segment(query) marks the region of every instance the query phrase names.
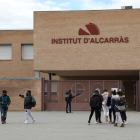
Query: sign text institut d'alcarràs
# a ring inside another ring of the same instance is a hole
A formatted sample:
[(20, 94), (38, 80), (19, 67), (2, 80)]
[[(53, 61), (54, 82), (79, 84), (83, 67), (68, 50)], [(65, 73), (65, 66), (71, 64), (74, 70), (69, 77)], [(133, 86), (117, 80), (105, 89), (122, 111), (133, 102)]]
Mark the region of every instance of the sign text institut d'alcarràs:
[(119, 37), (111, 38), (113, 37), (107, 38), (65, 38), (53, 39), (51, 40), (52, 44), (73, 44), (88, 43), (128, 43), (129, 42), (129, 38), (128, 37), (124, 37), (123, 39), (122, 35), (119, 39)]
[[(128, 37), (124, 37), (120, 36), (121, 37), (104, 37), (106, 38), (102, 37), (98, 38), (97, 37), (93, 38), (87, 38), (89, 37), (81, 38), (63, 38), (51, 39), (51, 43), (54, 44), (78, 44), (85, 43), (83, 44), (92, 43), (90, 44), (95, 43), (127, 43), (129, 42), (129, 38)], [(87, 29), (90, 32), (87, 32), (80, 28), (78, 34), (81, 35), (99, 35), (100, 33), (99, 29), (95, 24), (91, 23), (90, 23), (86, 25), (85, 25)]]

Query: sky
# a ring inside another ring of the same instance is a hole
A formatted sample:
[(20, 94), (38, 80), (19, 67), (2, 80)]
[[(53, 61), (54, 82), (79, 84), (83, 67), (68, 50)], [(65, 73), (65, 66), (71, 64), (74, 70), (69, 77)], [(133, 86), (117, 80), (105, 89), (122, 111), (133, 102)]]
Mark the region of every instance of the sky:
[(140, 0), (0, 0), (0, 30), (19, 30), (19, 29), (23, 30), (28, 29), (26, 30), (33, 29), (33, 11), (57, 11), (76, 10), (102, 10), (117, 9), (121, 9), (121, 6), (133, 6), (134, 9), (140, 8)]

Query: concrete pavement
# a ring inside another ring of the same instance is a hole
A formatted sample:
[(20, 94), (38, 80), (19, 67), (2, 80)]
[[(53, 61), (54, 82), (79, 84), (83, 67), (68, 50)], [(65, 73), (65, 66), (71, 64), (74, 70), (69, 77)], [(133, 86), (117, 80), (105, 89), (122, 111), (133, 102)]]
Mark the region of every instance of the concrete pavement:
[(86, 140), (139, 140), (140, 138), (140, 112), (130, 111), (127, 112), (128, 120), (128, 124), (123, 128), (118, 127), (114, 127), (113, 125), (106, 122), (105, 122), (102, 111), (102, 124), (94, 124), (95, 119), (95, 115), (91, 121), (91, 125), (88, 125), (88, 119), (90, 112), (88, 111), (75, 111), (71, 114), (67, 114), (63, 111), (52, 111), (36, 112), (32, 112), (33, 116), (38, 120), (34, 123), (31, 123), (31, 119), (29, 119), (30, 124), (24, 124), (25, 118), (25, 112), (8, 112), (7, 123), (5, 124), (0, 124), (0, 140), (32, 140)]

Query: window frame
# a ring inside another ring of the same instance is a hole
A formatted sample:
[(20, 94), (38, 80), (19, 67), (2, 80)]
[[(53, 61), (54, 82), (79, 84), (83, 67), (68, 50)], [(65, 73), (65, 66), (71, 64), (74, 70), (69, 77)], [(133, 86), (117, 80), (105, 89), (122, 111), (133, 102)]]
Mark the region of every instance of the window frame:
[[(34, 59), (34, 44), (32, 43), (22, 43), (21, 46), (21, 60), (24, 61), (33, 61)], [(24, 46), (25, 45), (33, 45), (33, 59), (23, 59), (22, 56), (22, 46)]]
[(0, 44), (0, 46), (10, 46), (11, 48), (11, 59), (1, 59), (0, 57), (0, 61), (11, 61), (12, 59), (12, 44), (11, 43), (7, 43), (5, 44)]

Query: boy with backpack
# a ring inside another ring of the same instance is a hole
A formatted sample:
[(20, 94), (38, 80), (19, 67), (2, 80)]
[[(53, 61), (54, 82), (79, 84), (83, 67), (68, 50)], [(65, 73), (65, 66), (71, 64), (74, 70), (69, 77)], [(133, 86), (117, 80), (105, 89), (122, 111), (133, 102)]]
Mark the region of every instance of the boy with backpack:
[(98, 123), (99, 121), (99, 105), (101, 98), (99, 94), (99, 92), (100, 91), (96, 90), (95, 91), (90, 99), (90, 103), (91, 111), (88, 122), (88, 126), (89, 125), (94, 112), (95, 111), (96, 122), (94, 123)]
[[(71, 91), (70, 89), (68, 93), (67, 91), (65, 96), (66, 106), (66, 113), (70, 113), (71, 113), (71, 104), (72, 98), (76, 97), (74, 96), (72, 96)], [(68, 105), (69, 107), (69, 112), (68, 111)]]
[(114, 96), (112, 96), (111, 107), (111, 108), (115, 110), (115, 113), (116, 117), (114, 126), (117, 126), (118, 122), (118, 120), (119, 120), (121, 124), (120, 127), (124, 127), (124, 124), (122, 120), (120, 112), (125, 109), (125, 107), (124, 103), (120, 97), (121, 93), (120, 91), (116, 93), (118, 94)]
[(125, 100), (125, 96), (122, 91), (120, 97), (122, 99), (125, 105), (125, 109), (120, 112), (122, 119), (122, 121), (125, 123), (123, 124), (127, 124), (127, 121), (126, 110), (128, 107), (127, 101)]
[(26, 117), (25, 124), (29, 124), (28, 119), (29, 115), (31, 117), (32, 121), (32, 122), (36, 121), (36, 120), (31, 113), (31, 108), (35, 106), (36, 103), (35, 100), (31, 95), (31, 90), (27, 90), (26, 96), (24, 102), (24, 109), (26, 109), (25, 115)]

